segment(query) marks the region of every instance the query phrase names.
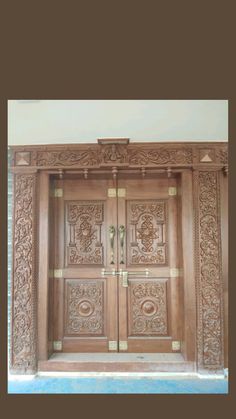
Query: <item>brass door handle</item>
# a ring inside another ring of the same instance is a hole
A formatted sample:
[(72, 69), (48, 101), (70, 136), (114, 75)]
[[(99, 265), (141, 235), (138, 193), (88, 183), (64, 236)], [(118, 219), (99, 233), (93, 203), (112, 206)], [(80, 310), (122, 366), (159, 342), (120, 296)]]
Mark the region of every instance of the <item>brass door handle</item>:
[(124, 264), (124, 243), (125, 231), (125, 227), (126, 226), (122, 225), (119, 227), (120, 243), (121, 254), (120, 257), (121, 257), (120, 264)]
[(110, 264), (114, 264), (114, 243), (115, 231), (115, 227), (111, 225), (109, 228), (109, 236), (111, 252), (110, 253)]

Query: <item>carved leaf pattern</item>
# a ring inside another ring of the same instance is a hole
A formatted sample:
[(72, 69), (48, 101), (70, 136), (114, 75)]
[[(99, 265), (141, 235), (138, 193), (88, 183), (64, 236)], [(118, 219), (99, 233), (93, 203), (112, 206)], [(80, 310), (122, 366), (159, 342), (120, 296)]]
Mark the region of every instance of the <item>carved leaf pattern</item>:
[(228, 164), (228, 150), (226, 149), (221, 149), (218, 151), (218, 155), (219, 157), (220, 163), (224, 164)]
[(12, 318), (13, 322), (12, 329), (12, 367), (17, 369), (30, 370), (35, 370), (36, 366), (36, 351), (34, 306), (35, 280), (33, 272), (34, 242), (33, 222), (34, 212), (34, 201), (35, 175), (15, 175), (15, 205), (14, 216), (15, 220), (14, 229), (14, 273)]
[(192, 149), (190, 148), (173, 149), (165, 148), (158, 148), (158, 150), (148, 149), (142, 149), (138, 150), (130, 149), (125, 145), (114, 145), (104, 145), (100, 148), (92, 147), (82, 150), (54, 151), (38, 151), (36, 157), (37, 166), (71, 166), (75, 165), (84, 166), (98, 166), (102, 164), (122, 164), (126, 163), (131, 165), (166, 164), (192, 164)]
[(100, 162), (100, 157), (97, 149), (89, 148), (87, 150), (81, 151), (76, 150), (64, 151), (43, 151), (37, 153), (37, 166), (71, 166), (75, 165), (88, 166), (97, 166)]
[(200, 312), (202, 324), (201, 325), (202, 345), (200, 338), (199, 343), (199, 351), (204, 367), (211, 368), (219, 367), (222, 362), (222, 343), (223, 339), (222, 332), (221, 293), (221, 264), (220, 241), (220, 231), (218, 207), (218, 196), (217, 173), (213, 172), (199, 172), (199, 234), (200, 256)]
[(96, 282), (88, 280), (84, 281), (78, 279), (76, 285), (74, 280), (67, 283), (67, 295), (66, 330), (66, 335), (78, 335), (82, 336), (87, 335), (104, 335), (104, 314), (103, 299), (104, 295), (103, 288), (103, 282), (97, 280)]
[(158, 150), (136, 150), (129, 154), (129, 163), (133, 165), (147, 165), (151, 163), (158, 164), (192, 164), (192, 151), (190, 148), (174, 149), (161, 148)]
[(101, 242), (101, 232), (103, 221), (104, 208), (103, 204), (96, 201), (92, 202), (85, 201), (81, 201), (78, 203), (69, 203), (67, 209), (67, 220), (68, 222), (67, 227), (71, 233), (68, 234), (69, 242), (67, 244), (68, 264), (103, 264), (103, 246)]
[(135, 282), (131, 283), (131, 298), (130, 302), (131, 306), (131, 316), (130, 335), (143, 335), (147, 336), (160, 335), (167, 335), (167, 316), (166, 293), (166, 282), (148, 282)]

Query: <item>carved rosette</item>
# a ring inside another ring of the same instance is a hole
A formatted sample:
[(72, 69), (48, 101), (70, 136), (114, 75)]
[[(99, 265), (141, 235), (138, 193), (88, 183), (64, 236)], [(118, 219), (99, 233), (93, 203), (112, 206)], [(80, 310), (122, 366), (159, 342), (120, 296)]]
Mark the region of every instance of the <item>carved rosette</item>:
[(130, 287), (131, 299), (130, 297), (131, 310), (130, 335), (134, 336), (138, 335), (151, 336), (167, 335), (167, 316), (166, 293), (166, 282), (160, 282), (154, 281), (152, 282), (135, 282), (131, 283)]
[(166, 203), (162, 201), (128, 201), (127, 205), (128, 223), (130, 227), (128, 235), (129, 247), (129, 264), (134, 265), (140, 264), (165, 265), (167, 262), (166, 235)]
[(87, 264), (102, 265), (104, 261), (103, 258), (104, 253), (103, 250), (103, 246), (101, 239), (104, 217), (104, 204), (97, 201), (77, 201), (75, 202), (71, 202), (67, 204), (67, 263), (70, 265), (80, 265)]
[(29, 372), (35, 372), (37, 363), (36, 354), (36, 289), (35, 266), (35, 199), (36, 175), (32, 174), (15, 175), (14, 229), (13, 260), (12, 308), (12, 346), (11, 369), (16, 371)]
[(197, 256), (196, 264), (197, 284), (198, 312), (198, 359), (199, 367), (215, 370), (219, 369), (223, 367), (223, 320), (222, 279), (221, 256), (220, 217), (218, 176), (217, 172), (213, 172), (201, 171), (199, 175), (195, 174), (195, 188), (198, 189), (198, 200), (196, 203), (196, 234)]
[(66, 313), (65, 334), (68, 335), (85, 336), (100, 335), (104, 335), (104, 307), (103, 303), (104, 297), (104, 285), (102, 281), (82, 280), (68, 280), (66, 285), (67, 289), (66, 296)]

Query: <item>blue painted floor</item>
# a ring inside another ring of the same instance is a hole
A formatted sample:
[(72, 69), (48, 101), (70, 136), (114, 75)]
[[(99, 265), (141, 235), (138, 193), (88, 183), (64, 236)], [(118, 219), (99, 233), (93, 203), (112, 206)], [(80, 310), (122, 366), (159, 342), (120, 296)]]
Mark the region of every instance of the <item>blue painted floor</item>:
[(180, 378), (138, 377), (47, 377), (37, 376), (34, 378), (26, 381), (17, 379), (8, 381), (8, 394), (27, 394), (31, 393), (38, 394), (182, 394), (228, 394), (228, 379), (220, 379)]

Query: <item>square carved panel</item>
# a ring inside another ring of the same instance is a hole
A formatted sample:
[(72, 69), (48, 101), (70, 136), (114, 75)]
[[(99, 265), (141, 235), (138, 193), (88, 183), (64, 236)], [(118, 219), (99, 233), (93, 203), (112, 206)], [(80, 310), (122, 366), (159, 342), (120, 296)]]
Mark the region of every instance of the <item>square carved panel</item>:
[(101, 280), (94, 280), (90, 279), (82, 280), (71, 280), (67, 279), (65, 285), (66, 290), (65, 295), (65, 336), (100, 336), (104, 335), (104, 282)]
[(134, 336), (140, 335), (147, 336), (152, 336), (167, 335), (168, 331), (167, 318), (167, 312), (166, 281), (159, 281), (132, 281), (130, 285), (129, 294), (129, 311), (130, 315), (129, 328), (129, 335)]

